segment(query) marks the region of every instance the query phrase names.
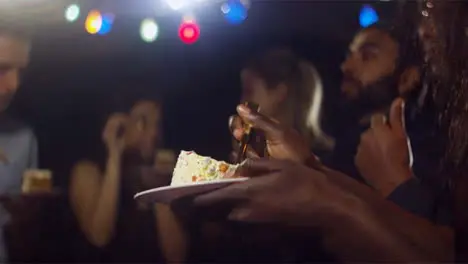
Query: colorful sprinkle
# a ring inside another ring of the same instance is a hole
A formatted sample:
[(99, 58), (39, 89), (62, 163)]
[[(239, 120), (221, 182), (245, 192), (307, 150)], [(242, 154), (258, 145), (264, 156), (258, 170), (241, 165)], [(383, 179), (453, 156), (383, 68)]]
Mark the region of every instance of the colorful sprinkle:
[(224, 173), (228, 170), (228, 166), (227, 164), (223, 164), (223, 163), (219, 165), (219, 171), (223, 173)]

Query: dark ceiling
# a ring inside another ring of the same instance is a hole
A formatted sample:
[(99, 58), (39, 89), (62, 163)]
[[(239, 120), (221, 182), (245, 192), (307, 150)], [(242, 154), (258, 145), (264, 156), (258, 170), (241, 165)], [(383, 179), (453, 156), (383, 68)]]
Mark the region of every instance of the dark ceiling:
[[(163, 52), (175, 52), (170, 47), (183, 46), (177, 38), (177, 28), (184, 13), (170, 10), (161, 0), (87, 0), (78, 1), (82, 8), (81, 19), (74, 24), (67, 24), (63, 18), (64, 8), (73, 1), (41, 0), (30, 1), (16, 0), (16, 4), (8, 8), (2, 7), (2, 17), (33, 25), (37, 36), (35, 42), (34, 53), (39, 60), (45, 59), (50, 63), (66, 61), (74, 61), (98, 57), (103, 58), (126, 54), (150, 46)], [(246, 45), (250, 42), (292, 42), (302, 40), (313, 42), (318, 39), (322, 42), (337, 43), (345, 43), (358, 28), (358, 15), (360, 7), (366, 3), (373, 3), (384, 18), (392, 15), (394, 3), (390, 2), (368, 1), (287, 1), (276, 0), (260, 1), (253, 0), (248, 18), (243, 24), (235, 26), (227, 24), (224, 20), (220, 11), (220, 0), (207, 0), (192, 10), (201, 28), (201, 37), (196, 45), (211, 49), (213, 45), (221, 47), (226, 43), (232, 44), (226, 46)], [(112, 32), (107, 36), (92, 36), (85, 34), (83, 25), (84, 17), (89, 10), (94, 8), (107, 12), (115, 12), (116, 18)], [(145, 17), (155, 17), (160, 27), (160, 37), (154, 44), (146, 44), (141, 41), (139, 35), (139, 24)]]

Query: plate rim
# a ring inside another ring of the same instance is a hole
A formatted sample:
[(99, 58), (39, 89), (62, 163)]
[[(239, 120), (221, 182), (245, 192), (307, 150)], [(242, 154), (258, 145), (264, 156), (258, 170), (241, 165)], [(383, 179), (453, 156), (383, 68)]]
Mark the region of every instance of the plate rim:
[(169, 185), (150, 189), (140, 192), (139, 192), (134, 195), (134, 199), (136, 199), (147, 194), (163, 191), (167, 190), (178, 189), (197, 186), (203, 186), (222, 183), (231, 183), (240, 182), (250, 179), (246, 177), (240, 177), (238, 178), (228, 179), (224, 179), (211, 181), (201, 182), (190, 184), (186, 184), (174, 186)]

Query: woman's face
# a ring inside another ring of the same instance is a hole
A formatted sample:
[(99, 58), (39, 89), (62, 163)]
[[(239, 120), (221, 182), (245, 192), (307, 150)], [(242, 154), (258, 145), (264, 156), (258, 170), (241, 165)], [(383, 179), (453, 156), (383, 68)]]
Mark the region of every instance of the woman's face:
[(160, 137), (160, 121), (161, 117), (160, 108), (156, 103), (149, 101), (140, 101), (132, 108), (129, 114), (129, 121), (126, 129), (125, 140), (128, 148), (138, 149), (141, 151), (152, 151), (156, 146)]
[(262, 79), (256, 74), (250, 70), (244, 69), (241, 73), (242, 93), (241, 102), (249, 101), (258, 104), (260, 107), (260, 111), (266, 115), (273, 116), (277, 112), (280, 101), (280, 99), (274, 88), (272, 89), (268, 89), (266, 82)]

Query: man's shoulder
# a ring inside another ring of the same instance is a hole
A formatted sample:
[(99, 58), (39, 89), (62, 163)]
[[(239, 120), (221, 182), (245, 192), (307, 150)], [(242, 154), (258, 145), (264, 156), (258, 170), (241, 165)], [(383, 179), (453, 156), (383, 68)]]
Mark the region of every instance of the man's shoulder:
[[(16, 169), (20, 168), (21, 171), (28, 168), (36, 167), (37, 149), (37, 141), (32, 129), (25, 123), (17, 119), (10, 118), (10, 117), (1, 116), (0, 123), (0, 147), (3, 153), (12, 164), (16, 164)], [(14, 174), (16, 172), (9, 172)]]

